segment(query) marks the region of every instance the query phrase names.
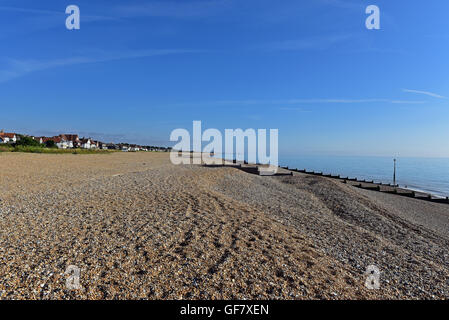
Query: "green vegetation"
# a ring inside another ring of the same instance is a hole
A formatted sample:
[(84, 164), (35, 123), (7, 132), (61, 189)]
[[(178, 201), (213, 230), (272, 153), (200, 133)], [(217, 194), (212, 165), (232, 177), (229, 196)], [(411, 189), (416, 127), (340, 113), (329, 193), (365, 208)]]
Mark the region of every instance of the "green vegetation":
[(9, 145), (0, 145), (0, 152), (17, 152), (30, 153), (53, 154), (107, 154), (112, 152), (108, 150), (73, 149), (68, 149), (48, 148), (40, 146), (27, 146), (19, 145), (15, 146)]
[(52, 140), (47, 140), (49, 141), (46, 141), (44, 145), (45, 145), (46, 148), (57, 148), (57, 147), (56, 143)]
[(8, 144), (1, 144), (0, 147), (0, 152), (12, 152), (13, 148), (13, 146)]
[(15, 146), (23, 146), (38, 147), (42, 147), (42, 144), (30, 137), (21, 135), (18, 135), (18, 140), (15, 144)]

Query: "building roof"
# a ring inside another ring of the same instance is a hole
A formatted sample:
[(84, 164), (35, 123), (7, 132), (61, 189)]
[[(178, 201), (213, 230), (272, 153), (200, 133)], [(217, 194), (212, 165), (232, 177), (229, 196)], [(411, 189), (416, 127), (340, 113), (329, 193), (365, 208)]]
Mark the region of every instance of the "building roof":
[(59, 143), (63, 140), (62, 139), (61, 137), (56, 137), (57, 136), (53, 137), (41, 137), (43, 142), (44, 143), (48, 141), (54, 141), (55, 143)]
[(74, 141), (72, 142), (79, 141), (79, 136), (76, 134), (61, 134), (60, 137), (68, 141)]
[(8, 133), (0, 132), (0, 137), (4, 138), (8, 138), (12, 139), (17, 135), (14, 133)]

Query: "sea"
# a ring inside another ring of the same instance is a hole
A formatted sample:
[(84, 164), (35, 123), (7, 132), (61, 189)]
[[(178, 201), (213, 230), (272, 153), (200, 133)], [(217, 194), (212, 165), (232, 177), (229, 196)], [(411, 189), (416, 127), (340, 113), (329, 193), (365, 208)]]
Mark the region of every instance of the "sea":
[[(386, 183), (393, 183), (394, 162), (392, 157), (345, 156), (284, 156), (280, 153), (279, 158), (279, 165), (294, 168), (320, 172), (328, 174), (339, 175), (346, 177), (363, 179)], [(436, 196), (445, 197), (449, 197), (449, 158), (424, 158), (398, 157), (396, 163), (396, 183), (403, 187), (432, 194)]]

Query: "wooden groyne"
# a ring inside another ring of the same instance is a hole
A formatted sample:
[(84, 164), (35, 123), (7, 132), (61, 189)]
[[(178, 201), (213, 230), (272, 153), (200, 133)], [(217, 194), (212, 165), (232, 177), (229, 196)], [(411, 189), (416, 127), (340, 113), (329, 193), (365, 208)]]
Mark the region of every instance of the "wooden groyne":
[[(341, 175), (325, 174), (322, 172), (308, 171), (305, 169), (290, 168), (287, 166), (278, 167), (284, 170), (284, 172), (278, 172), (270, 176), (278, 176), (293, 175), (293, 173), (297, 173), (323, 177), (340, 181), (345, 184), (358, 188), (378, 192), (386, 193), (437, 203), (442, 203), (449, 204), (449, 197), (443, 198), (428, 193), (411, 190), (412, 189), (402, 188), (398, 185), (394, 185), (390, 183), (376, 182), (372, 180), (361, 179), (357, 178), (343, 177)], [(263, 165), (257, 163), (253, 164), (246, 161), (240, 162), (235, 160), (229, 160), (225, 163), (221, 165), (205, 165), (209, 167), (218, 167), (227, 166), (234, 167), (251, 174), (263, 175), (260, 169)]]
[[(246, 161), (240, 162), (234, 159), (235, 160), (226, 160), (221, 164), (203, 164), (203, 166), (208, 167), (233, 167), (241, 170), (247, 173), (262, 176), (292, 176), (294, 172), (279, 172), (273, 171), (268, 168), (264, 165), (258, 163), (254, 164)], [(276, 169), (279, 167), (273, 167)]]
[(369, 180), (363, 179), (363, 180), (356, 178), (343, 177), (340, 175), (325, 174), (322, 172), (308, 171), (305, 169), (300, 170), (295, 168), (290, 168), (287, 166), (282, 167), (282, 169), (287, 170), (293, 172), (304, 174), (323, 177), (338, 180), (345, 184), (347, 184), (357, 188), (379, 192), (388, 193), (411, 198), (438, 203), (442, 203), (449, 204), (449, 197), (444, 198), (435, 196), (429, 193), (421, 192), (399, 187), (399, 185), (394, 185), (390, 183), (375, 182), (374, 180)]

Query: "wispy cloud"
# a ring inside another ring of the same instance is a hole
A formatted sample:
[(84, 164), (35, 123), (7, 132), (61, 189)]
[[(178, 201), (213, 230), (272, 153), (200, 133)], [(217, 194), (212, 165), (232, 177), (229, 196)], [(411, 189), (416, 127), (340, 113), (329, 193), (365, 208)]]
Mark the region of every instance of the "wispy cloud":
[(31, 13), (32, 14), (49, 14), (53, 15), (54, 14), (58, 15), (62, 15), (65, 13), (62, 11), (55, 11), (38, 9), (26, 8), (14, 7), (4, 6), (0, 6), (0, 11), (11, 12)]
[(390, 99), (376, 98), (371, 99), (298, 99), (276, 100), (228, 100), (216, 101), (212, 103), (222, 105), (228, 104), (241, 105), (259, 105), (274, 104), (285, 105), (308, 104), (351, 104), (374, 103), (379, 103), (402, 104), (422, 104), (426, 101), (406, 100)]
[(418, 105), (428, 103), (428, 101), (416, 100), (406, 100), (382, 98), (362, 99), (323, 99), (317, 98), (315, 99), (264, 99), (242, 100), (226, 100), (204, 101), (200, 101), (192, 103), (172, 103), (166, 106), (177, 108), (187, 107), (194, 108), (206, 108), (215, 107), (240, 108), (244, 107), (253, 108), (259, 108), (264, 107), (282, 111), (312, 112), (312, 105), (358, 105), (381, 104), (404, 105)]
[(286, 111), (291, 111), (303, 113), (308, 113), (312, 111), (310, 109), (306, 109), (302, 107), (280, 107), (279, 110)]
[(153, 50), (143, 50), (114, 52), (104, 52), (95, 56), (79, 56), (60, 59), (44, 60), (26, 59), (28, 60), (6, 59), (6, 67), (0, 70), (0, 83), (24, 76), (31, 73), (59, 67), (81, 64), (103, 62), (128, 59), (141, 58), (156, 56), (179, 54), (201, 52), (200, 50), (178, 49), (158, 49)]
[(332, 6), (345, 9), (349, 9), (360, 10), (361, 8), (365, 8), (364, 4), (359, 1), (353, 2), (346, 0), (345, 1), (339, 0), (315, 0), (317, 3), (328, 6)]
[(115, 9), (116, 14), (122, 17), (154, 17), (177, 18), (194, 18), (214, 15), (220, 13), (227, 8), (230, 1), (228, 0), (190, 1), (182, 1), (178, 2), (172, 1), (167, 1), (157, 1), (144, 4), (129, 4), (118, 6)]
[(339, 43), (346, 41), (352, 38), (352, 35), (332, 35), (321, 37), (308, 38), (291, 40), (279, 41), (267, 43), (257, 47), (257, 49), (264, 49), (270, 51), (299, 51), (311, 49), (327, 49), (332, 46)]
[(427, 91), (415, 90), (407, 89), (403, 89), (403, 92), (413, 93), (425, 95), (436, 98), (443, 99), (448, 99), (447, 97), (431, 92)]

